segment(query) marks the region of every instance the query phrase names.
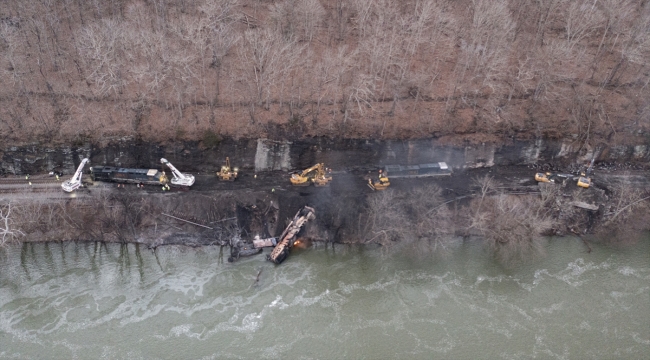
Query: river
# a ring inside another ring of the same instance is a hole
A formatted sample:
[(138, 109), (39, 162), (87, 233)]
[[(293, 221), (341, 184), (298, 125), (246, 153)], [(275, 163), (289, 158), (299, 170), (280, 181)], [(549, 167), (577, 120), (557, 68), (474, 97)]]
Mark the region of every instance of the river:
[(133, 245), (82, 243), (22, 244), (0, 249), (0, 358), (123, 359), (190, 359), (278, 359), (389, 359), (474, 358), (519, 359), (650, 358), (650, 238), (626, 247), (610, 247), (593, 243), (591, 254), (579, 239), (559, 238), (546, 242), (546, 256), (514, 268), (504, 268), (495, 262), (478, 240), (453, 242), (444, 255), (419, 251), (353, 246), (314, 246), (295, 250), (283, 264), (276, 266), (259, 255), (232, 264), (225, 261), (228, 251), (213, 247), (204, 248), (162, 247), (155, 252)]

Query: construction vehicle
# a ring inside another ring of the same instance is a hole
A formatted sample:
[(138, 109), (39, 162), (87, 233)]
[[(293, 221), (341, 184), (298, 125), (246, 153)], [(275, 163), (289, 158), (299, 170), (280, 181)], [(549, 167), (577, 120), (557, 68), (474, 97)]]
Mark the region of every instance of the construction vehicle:
[(546, 183), (555, 182), (551, 180), (552, 173), (548, 172), (545, 173), (539, 172), (535, 174), (535, 180), (538, 182), (542, 182)]
[(279, 264), (287, 258), (290, 248), (293, 246), (297, 239), (297, 235), (301, 228), (307, 221), (315, 219), (315, 210), (311, 207), (305, 206), (300, 210), (298, 211), (290, 223), (279, 238), (280, 240), (271, 253), (267, 256), (267, 260)]
[(592, 182), (591, 175), (591, 174), (593, 170), (593, 166), (596, 156), (597, 155), (594, 155), (587, 169), (583, 172), (582, 171), (579, 177), (578, 176), (577, 186), (584, 188), (588, 188), (590, 187)]
[(237, 178), (238, 174), (238, 168), (231, 168), (229, 157), (226, 157), (226, 165), (222, 166), (220, 171), (216, 173), (220, 180), (225, 181), (233, 181)]
[(542, 173), (543, 172), (539, 172), (535, 174), (535, 180), (539, 182), (550, 183), (559, 183), (563, 184), (565, 180), (569, 178), (573, 178), (573, 174), (561, 173), (548, 172)]
[(190, 174), (184, 174), (179, 171), (168, 161), (164, 158), (161, 158), (161, 163), (165, 164), (171, 169), (173, 177), (170, 182), (174, 185), (179, 186), (189, 187), (193, 185), (195, 181), (195, 177)]
[(329, 185), (333, 178), (328, 174), (332, 170), (325, 168), (324, 163), (319, 163), (307, 169), (306, 169), (299, 174), (295, 173), (291, 175), (290, 182), (295, 186), (308, 186), (312, 183), (316, 186), (320, 187)]
[(585, 171), (580, 173), (580, 176), (578, 177), (577, 186), (584, 188), (588, 188), (591, 186), (592, 182), (591, 176), (593, 171), (593, 167), (595, 160), (599, 155), (602, 149), (602, 145), (596, 148), (593, 155), (589, 165)]
[(76, 171), (71, 179), (66, 181), (61, 184), (63, 190), (67, 192), (71, 192), (77, 189), (82, 186), (81, 180), (84, 166), (89, 162), (89, 158), (84, 158), (81, 162)]
[(381, 170), (379, 170), (379, 175), (378, 180), (377, 182), (373, 182), (369, 177), (368, 181), (368, 185), (373, 191), (382, 190), (383, 190), (390, 186), (390, 182), (388, 177), (387, 177), (386, 173)]

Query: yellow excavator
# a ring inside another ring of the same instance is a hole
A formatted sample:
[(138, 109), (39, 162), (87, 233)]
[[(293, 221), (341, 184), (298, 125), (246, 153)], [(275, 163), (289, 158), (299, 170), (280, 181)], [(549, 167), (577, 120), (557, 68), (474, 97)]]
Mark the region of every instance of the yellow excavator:
[(226, 157), (226, 165), (222, 166), (220, 171), (216, 173), (220, 180), (225, 181), (233, 181), (237, 178), (238, 174), (238, 168), (231, 168), (229, 157)]
[(552, 174), (553, 173), (548, 172), (544, 173), (540, 172), (535, 174), (535, 180), (538, 182), (544, 182), (546, 183), (553, 182), (551, 178)]
[(574, 177), (571, 175), (573, 174), (563, 173), (551, 172), (541, 173), (541, 172), (535, 174), (535, 179), (537, 182), (554, 183), (559, 183), (563, 184), (566, 179)]
[(589, 166), (588, 167), (585, 172), (582, 172), (579, 177), (577, 182), (577, 186), (584, 188), (589, 188), (591, 185), (592, 181), (591, 177), (591, 173), (593, 169), (593, 165), (596, 157), (596, 155), (594, 155)]
[(300, 173), (296, 173), (292, 174), (290, 180), (292, 185), (297, 186), (308, 186), (312, 183), (316, 186), (320, 187), (329, 185), (332, 180), (331, 175), (327, 174), (332, 170), (325, 168), (324, 163), (319, 163), (306, 169)]
[(386, 174), (381, 170), (379, 170), (379, 175), (378, 180), (377, 182), (373, 182), (369, 177), (368, 181), (368, 185), (371, 189), (375, 191), (379, 190), (383, 190), (390, 186), (390, 182), (389, 179)]

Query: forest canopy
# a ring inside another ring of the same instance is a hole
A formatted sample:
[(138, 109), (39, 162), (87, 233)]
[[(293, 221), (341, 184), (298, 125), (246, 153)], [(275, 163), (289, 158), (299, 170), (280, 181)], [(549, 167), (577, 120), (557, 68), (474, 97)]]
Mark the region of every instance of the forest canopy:
[(16, 142), (34, 141), (57, 142), (78, 139), (99, 139), (109, 136), (133, 136), (156, 141), (171, 139), (200, 139), (207, 133), (234, 137), (299, 137), (304, 136), (418, 138), (457, 135), (491, 138), (568, 137), (586, 142), (596, 139), (623, 142), (650, 136), (650, 2), (639, 0), (146, 0), (10, 0), (0, 3), (0, 140)]

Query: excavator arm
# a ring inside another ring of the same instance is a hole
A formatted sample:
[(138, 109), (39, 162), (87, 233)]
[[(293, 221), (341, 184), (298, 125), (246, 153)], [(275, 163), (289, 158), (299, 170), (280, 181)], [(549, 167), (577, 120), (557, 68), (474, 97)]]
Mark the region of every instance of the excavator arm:
[(161, 158), (161, 162), (169, 167), (172, 173), (173, 177), (171, 181), (172, 185), (184, 186), (189, 187), (193, 185), (195, 181), (195, 177), (190, 174), (184, 174), (179, 171), (168, 161), (164, 158)]
[(593, 171), (593, 167), (595, 160), (598, 156), (600, 153), (601, 148), (598, 148), (595, 152), (589, 165), (585, 171), (585, 172), (580, 174), (580, 178), (579, 176), (577, 183), (577, 186), (584, 188), (588, 188), (591, 186), (592, 182), (591, 175)]
[(67, 192), (71, 192), (81, 187), (81, 180), (84, 166), (89, 162), (89, 158), (84, 158), (81, 162), (76, 171), (71, 179), (66, 181), (61, 184), (63, 190)]
[(321, 171), (322, 173), (323, 164), (321, 163), (319, 163), (315, 165), (306, 169), (302, 172), (301, 172), (300, 176), (305, 177), (307, 177), (311, 172), (316, 171), (320, 173)]
[(312, 182), (317, 186), (327, 186), (332, 179), (332, 177), (326, 174), (325, 167), (323, 163), (318, 163), (304, 170), (299, 174), (292, 174), (290, 180), (293, 185), (300, 186), (308, 186)]

